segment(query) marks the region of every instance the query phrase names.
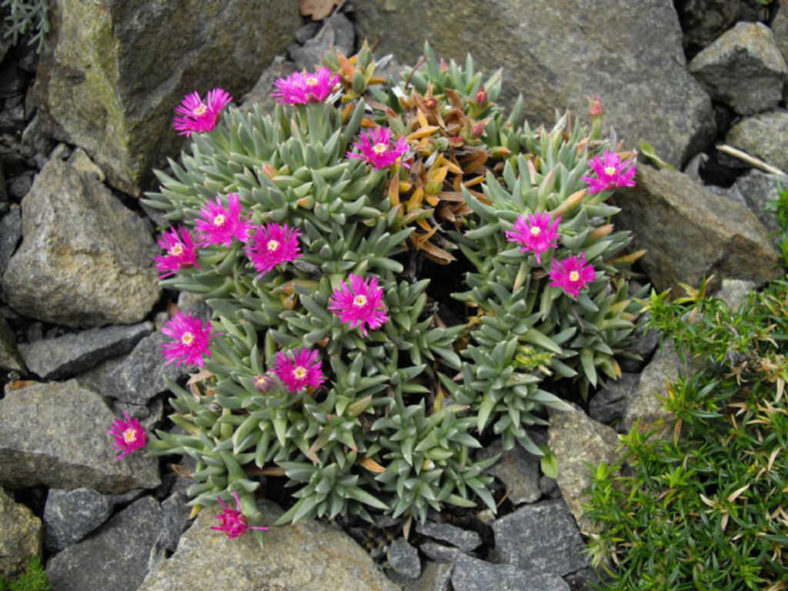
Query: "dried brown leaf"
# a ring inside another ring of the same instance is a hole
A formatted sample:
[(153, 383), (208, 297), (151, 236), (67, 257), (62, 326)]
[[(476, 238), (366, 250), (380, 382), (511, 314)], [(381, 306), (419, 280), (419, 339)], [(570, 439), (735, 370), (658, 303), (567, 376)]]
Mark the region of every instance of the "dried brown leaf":
[(344, 0), (299, 0), (299, 7), (302, 15), (311, 17), (315, 21), (321, 20), (327, 18), (335, 8), (339, 8), (344, 4)]

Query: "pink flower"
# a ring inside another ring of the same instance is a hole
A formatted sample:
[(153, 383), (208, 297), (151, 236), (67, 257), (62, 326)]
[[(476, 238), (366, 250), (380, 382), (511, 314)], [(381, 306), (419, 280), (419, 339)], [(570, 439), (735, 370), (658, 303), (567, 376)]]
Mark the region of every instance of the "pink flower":
[(118, 461), (127, 455), (145, 447), (147, 442), (147, 434), (137, 418), (131, 418), (128, 412), (123, 412), (126, 420), (120, 419), (116, 419), (112, 424), (112, 428), (106, 432), (113, 435), (115, 440), (112, 444), (122, 452), (116, 458)]
[(365, 280), (360, 276), (352, 274), (349, 277), (350, 287), (343, 281), (340, 287), (335, 290), (329, 301), (328, 309), (334, 312), (342, 322), (350, 324), (351, 328), (359, 326), (362, 335), (366, 337), (368, 333), (364, 323), (372, 330), (377, 329), (388, 321), (385, 305), (383, 301), (383, 289), (378, 287), (378, 279), (375, 275), (369, 279)]
[(154, 257), (160, 280), (175, 274), (178, 270), (194, 266), (199, 267), (197, 263), (197, 248), (189, 231), (181, 226), (177, 228), (171, 228), (160, 236), (158, 243), (161, 248), (165, 249), (166, 255)]
[(253, 236), (246, 246), (246, 253), (261, 276), (280, 264), (288, 261), (292, 261), (301, 256), (298, 239), (301, 232), (295, 228), (289, 228), (286, 224), (282, 226), (275, 223), (270, 223), (265, 226), (259, 226)]
[(377, 170), (390, 166), (399, 160), (408, 150), (407, 140), (403, 137), (399, 138), (393, 146), (391, 146), (391, 129), (379, 127), (362, 133), (360, 140), (352, 146), (362, 153), (347, 151), (346, 158), (362, 160), (373, 166)]
[(550, 286), (560, 287), (574, 298), (576, 299), (580, 290), (588, 283), (596, 279), (596, 273), (593, 267), (585, 261), (585, 252), (578, 257), (574, 255), (562, 260), (553, 259), (549, 274), (551, 281)]
[(300, 348), (293, 351), (291, 356), (278, 351), (275, 361), (274, 373), (280, 379), (290, 392), (300, 391), (308, 387), (319, 387), (324, 381), (318, 350), (311, 351), (305, 348)]
[(232, 97), (224, 89), (216, 88), (207, 93), (206, 98), (203, 102), (196, 91), (184, 97), (183, 102), (174, 110), (178, 116), (174, 117), (173, 126), (180, 134), (190, 138), (191, 133), (202, 133), (210, 131), (217, 126), (220, 114), (224, 107), (232, 101)]
[(237, 490), (232, 493), (236, 503), (237, 510), (227, 506), (219, 496), (218, 501), (223, 509), (222, 513), (214, 517), (220, 521), (220, 526), (211, 526), (211, 530), (221, 531), (225, 533), (230, 540), (244, 534), (247, 529), (267, 531), (268, 527), (249, 526), (245, 517), (241, 511), (241, 507)]
[(581, 178), (589, 184), (589, 194), (593, 194), (619, 187), (634, 187), (635, 183), (634, 179), (636, 170), (634, 160), (621, 162), (619, 154), (605, 150), (602, 157), (596, 156), (589, 161), (589, 166), (596, 175), (596, 178), (592, 177), (583, 177)]
[(171, 342), (162, 344), (161, 348), (167, 364), (173, 363), (177, 366), (183, 364), (196, 365), (200, 367), (204, 366), (203, 356), (211, 356), (209, 349), (210, 339), (217, 334), (212, 332), (210, 321), (206, 321), (205, 328), (201, 319), (178, 312), (174, 317), (165, 323), (161, 332), (175, 340)]
[(519, 216), (513, 226), (513, 231), (506, 231), (506, 239), (511, 242), (516, 242), (522, 245), (521, 252), (535, 252), (537, 262), (541, 264), (541, 253), (557, 246), (559, 236), (557, 230), (561, 220), (560, 216), (553, 220), (549, 212), (538, 212), (528, 215), (528, 221), (524, 216)]
[(284, 78), (277, 79), (274, 83), (276, 89), (270, 96), (282, 104), (304, 104), (324, 101), (331, 92), (340, 79), (339, 74), (333, 75), (328, 67), (321, 67), (315, 73), (295, 72)]
[(220, 196), (216, 195), (215, 202), (210, 201), (199, 211), (199, 217), (195, 223), (200, 245), (223, 244), (229, 249), (234, 238), (244, 243), (248, 238), (248, 234), (252, 227), (248, 220), (248, 215), (245, 219), (241, 217), (242, 208), (238, 195), (234, 193), (228, 193), (228, 207), (223, 206)]

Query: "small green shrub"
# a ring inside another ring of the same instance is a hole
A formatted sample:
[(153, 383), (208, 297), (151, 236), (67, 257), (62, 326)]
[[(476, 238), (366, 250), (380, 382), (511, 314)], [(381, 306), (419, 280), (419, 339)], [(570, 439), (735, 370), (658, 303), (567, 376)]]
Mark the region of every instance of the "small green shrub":
[(24, 572), (18, 578), (11, 580), (0, 577), (0, 591), (51, 591), (52, 589), (41, 563), (40, 557), (36, 556), (30, 559)]
[(29, 45), (36, 44), (36, 50), (39, 54), (44, 47), (45, 39), (50, 29), (48, 14), (49, 10), (49, 0), (2, 0), (2, 7), (10, 8), (10, 14), (6, 17), (4, 25), (5, 31), (4, 36), (11, 38), (15, 45), (19, 38), (27, 34), (31, 34)]
[(781, 229), (780, 236), (780, 248), (784, 266), (788, 268), (788, 184), (778, 189), (778, 196), (770, 204), (772, 210), (775, 214)]

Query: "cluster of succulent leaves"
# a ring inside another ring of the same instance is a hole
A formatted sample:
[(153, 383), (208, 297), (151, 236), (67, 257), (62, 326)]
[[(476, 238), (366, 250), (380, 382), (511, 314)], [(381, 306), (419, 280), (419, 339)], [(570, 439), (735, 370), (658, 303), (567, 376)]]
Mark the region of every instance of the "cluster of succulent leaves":
[(35, 556), (30, 558), (24, 571), (17, 577), (10, 579), (0, 576), (0, 591), (51, 591), (52, 587), (48, 580), (44, 569), (38, 556)]
[(777, 197), (769, 203), (771, 209), (777, 218), (781, 230), (779, 236), (780, 241), (779, 243), (782, 259), (782, 264), (788, 268), (788, 184), (783, 183), (783, 187), (778, 187)]
[[(564, 116), (551, 130), (530, 128), (524, 119), (522, 99), (506, 115), (496, 103), (501, 87), (500, 71), (485, 80), (469, 57), (464, 67), (439, 61), (427, 46), (423, 69), (407, 69), (394, 84), (376, 76), (376, 64), (365, 44), (357, 56), (328, 55), (323, 62), (342, 76), (342, 98), (265, 112), (256, 104), (246, 112), (230, 108), (215, 131), (194, 137), (169, 174), (157, 172), (162, 187), (145, 200), (174, 223), (192, 227), (202, 205), (217, 194), (237, 193), (254, 223), (286, 223), (301, 229), (302, 258), (259, 279), (239, 246), (202, 248), (198, 268), (184, 269), (163, 285), (203, 296), (222, 335), (213, 341), (205, 371), (192, 378), (187, 389), (173, 385), (173, 419), (181, 432), (160, 432), (149, 446), (156, 453), (185, 454), (197, 460), (189, 493), (195, 506), (207, 505), (237, 489), (251, 524), (260, 519), (252, 496), (265, 476), (285, 475), (297, 501), (279, 522), (349, 513), (369, 518), (368, 507), (424, 520), (429, 508), (475, 506), (476, 496), (495, 511), (486, 470), (495, 459), (474, 460), (484, 430), (501, 434), (507, 448), (518, 442), (537, 456), (547, 453), (528, 436), (527, 426), (544, 424), (545, 406), (563, 408), (566, 404), (550, 390), (557, 379), (570, 379), (582, 392), (602, 374), (614, 378), (621, 373), (613, 356), (626, 349), (638, 308), (628, 293), (628, 268), (638, 254), (621, 254), (630, 237), (608, 223), (618, 209), (605, 203), (608, 193), (587, 195), (581, 176), (588, 173), (588, 158), (612, 146)], [(390, 321), (364, 338), (326, 309), (333, 290), (351, 274), (379, 277)], [(271, 371), (276, 353), (299, 347), (318, 348), (328, 380), (317, 392), (292, 394), (276, 383), (264, 393), (255, 389), (255, 378)], [(344, 156), (361, 130), (382, 124), (409, 141), (410, 165), (378, 170)], [(560, 247), (543, 255), (541, 264), (504, 239), (516, 217), (544, 209), (563, 218)], [(576, 300), (548, 284), (549, 259), (585, 252), (598, 277)], [(465, 287), (448, 302), (437, 300), (425, 270), (454, 266)]]
[(788, 282), (784, 277), (750, 299), (739, 311), (732, 311), (723, 300), (705, 297), (705, 286), (671, 303), (665, 294), (653, 294), (649, 305), (652, 325), (674, 340), (700, 369), (668, 387), (664, 401), (674, 417), (666, 436), (664, 426), (645, 432), (635, 428), (623, 437), (625, 474), (618, 473), (622, 465), (596, 467), (587, 513), (600, 527), (589, 546), (596, 566), (616, 565), (614, 578), (604, 586), (608, 589), (707, 589), (726, 590), (755, 589), (783, 590), (788, 573), (784, 552), (788, 544), (788, 515), (784, 506), (788, 485), (788, 397), (784, 389), (788, 376)]
[(8, 8), (9, 12), (3, 24), (5, 37), (11, 38), (13, 44), (16, 44), (19, 38), (29, 34), (29, 45), (36, 45), (36, 50), (39, 54), (44, 47), (45, 39), (50, 30), (49, 17), (49, 0), (3, 0), (0, 4), (3, 8)]

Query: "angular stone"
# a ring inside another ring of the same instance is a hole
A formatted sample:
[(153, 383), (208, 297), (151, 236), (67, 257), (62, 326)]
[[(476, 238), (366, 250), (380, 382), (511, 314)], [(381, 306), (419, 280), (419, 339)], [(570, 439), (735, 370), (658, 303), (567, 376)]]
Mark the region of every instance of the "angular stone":
[(778, 10), (771, 24), (772, 32), (776, 43), (786, 63), (788, 63), (788, 10), (783, 4)]
[(788, 112), (781, 110), (771, 111), (742, 119), (732, 126), (726, 137), (726, 143), (740, 149), (749, 154), (757, 157), (769, 164), (788, 174), (788, 152), (785, 148), (788, 143)]
[(521, 569), (511, 565), (491, 564), (482, 560), (463, 555), (459, 557), (454, 566), (451, 579), (454, 591), (569, 591), (570, 587), (561, 577), (556, 574)]
[(714, 274), (718, 280), (725, 278), (749, 279), (761, 283), (781, 275), (777, 262), (778, 255), (770, 243), (767, 230), (747, 208), (730, 201), (720, 208), (720, 198), (682, 173), (667, 169), (657, 171), (647, 166), (639, 166), (635, 188), (621, 190), (616, 203), (622, 210), (615, 220), (619, 228), (633, 231), (635, 248), (648, 250), (640, 262), (657, 290), (672, 288), (675, 294), (683, 293), (679, 283), (697, 286), (702, 278)]
[(627, 399), (636, 388), (640, 378), (639, 374), (623, 373), (619, 379), (608, 381), (591, 399), (589, 405), (589, 416), (596, 421), (606, 424), (611, 425), (618, 421), (622, 418)]
[(162, 519), (160, 506), (152, 497), (147, 496), (135, 502), (112, 518), (93, 536), (67, 548), (51, 559), (47, 565), (46, 573), (54, 589), (61, 591), (80, 591), (106, 589), (136, 589), (143, 580), (148, 570), (148, 557), (161, 527)]
[[(163, 516), (163, 525), (160, 534), (157, 539), (156, 544), (158, 548), (172, 552), (176, 550), (181, 535), (190, 524), (191, 507), (187, 504), (189, 499), (184, 486), (181, 490), (177, 490), (164, 500), (161, 505)], [(188, 485), (191, 482), (186, 481)]]
[(495, 539), (495, 552), (496, 562), (506, 563), (521, 569), (545, 573), (554, 573), (560, 576), (576, 571), (587, 566), (588, 559), (584, 552), (585, 546), (573, 517), (564, 501), (559, 499), (523, 506), (514, 512), (495, 521), (492, 526)]
[(129, 326), (113, 326), (64, 335), (56, 338), (40, 340), (33, 343), (20, 345), (19, 349), (29, 370), (43, 379), (62, 379), (71, 377), (88, 369), (109, 358), (126, 353), (141, 339), (152, 331), (153, 325), (149, 321), (140, 324)]
[(537, 501), (541, 495), (539, 488), (540, 464), (538, 459), (518, 445), (510, 450), (503, 450), (500, 440), (495, 440), (491, 445), (484, 448), (479, 454), (480, 458), (487, 458), (500, 452), (501, 456), (496, 464), (486, 471), (501, 480), (506, 486), (509, 500), (516, 505)]
[(42, 528), (40, 519), (34, 515), (29, 508), (21, 504), (17, 503), (0, 488), (0, 578), (14, 575), (23, 570), (29, 557), (41, 555)]
[(10, 261), (2, 280), (9, 304), (21, 314), (48, 322), (70, 326), (93, 327), (109, 323), (125, 324), (141, 321), (159, 297), (160, 289), (152, 262), (157, 250), (145, 222), (125, 207), (94, 175), (78, 172), (73, 166), (59, 160), (50, 160), (37, 177), (31, 190), (22, 202), (23, 242)]
[(281, 56), (277, 56), (273, 61), (263, 72), (254, 87), (243, 97), (240, 109), (244, 112), (249, 112), (253, 111), (255, 105), (259, 104), (263, 112), (268, 112), (273, 111), (277, 103), (270, 95), (273, 91), (274, 87), (274, 81), (278, 79), (289, 75), (298, 69), (294, 63)]
[(641, 371), (656, 348), (659, 340), (659, 336), (658, 332), (652, 329), (646, 328), (644, 320), (644, 324), (636, 329), (633, 335), (633, 342), (626, 350), (626, 352), (635, 354), (640, 359), (621, 358), (620, 363), (621, 369), (625, 372), (637, 373)]
[(728, 190), (728, 194), (740, 198), (768, 230), (774, 246), (778, 249), (780, 228), (777, 218), (771, 207), (771, 202), (778, 198), (778, 187), (785, 187), (788, 183), (788, 177), (770, 174), (754, 169), (739, 177)]
[(756, 285), (752, 282), (739, 280), (723, 280), (720, 289), (712, 295), (725, 301), (732, 310), (737, 310), (748, 299), (749, 295), (756, 289)]
[(417, 579), (421, 573), (421, 565), (418, 552), (405, 538), (401, 537), (392, 542), (387, 552), (388, 564), (395, 573), (407, 579)]
[(416, 530), (419, 534), (439, 540), (444, 541), (464, 551), (469, 552), (480, 546), (482, 542), (481, 538), (477, 532), (463, 529), (449, 524), (427, 521), (423, 523), (417, 523)]
[(67, 489), (85, 487), (102, 492), (121, 492), (134, 488), (154, 488), (159, 484), (158, 463), (154, 458), (146, 458), (137, 452), (117, 462), (112, 437), (105, 432), (110, 428), (115, 417), (98, 394), (80, 387), (75, 380), (61, 383), (41, 383), (17, 390), (6, 389), (5, 397), (0, 402), (0, 485), (13, 489), (40, 485)]
[(447, 546), (430, 541), (425, 541), (419, 545), (419, 549), (429, 558), (438, 562), (452, 563), (462, 551), (455, 547), (451, 546)]
[[(282, 527), (271, 527), (265, 534), (265, 550), (261, 550), (254, 536), (248, 535), (231, 540), (209, 529), (215, 522), (216, 510), (203, 510), (194, 523), (182, 537), (174, 554), (146, 577), (138, 591), (213, 591), (230, 587), (234, 591), (253, 591), (266, 588), (281, 591), (323, 591), (328, 588), (346, 591), (366, 591), (373, 588), (382, 591), (395, 591), (398, 587), (387, 579), (377, 568), (367, 553), (346, 534), (334, 526), (317, 521), (308, 521)], [(260, 507), (265, 523), (273, 523), (281, 514), (281, 509), (264, 500)]]
[(783, 85), (788, 69), (770, 29), (761, 23), (739, 22), (693, 58), (688, 67), (711, 97), (730, 106), (739, 114), (748, 115), (775, 108), (782, 97)]
[(13, 333), (3, 317), (0, 315), (0, 370), (15, 371), (25, 375), (26, 371), (25, 366), (17, 347), (15, 337)]
[(48, 493), (44, 513), (45, 544), (48, 549), (56, 552), (79, 541), (109, 518), (112, 512), (112, 504), (108, 497), (94, 490), (86, 488), (81, 488), (70, 490), (64, 490), (51, 488)]
[(236, 97), (251, 87), (257, 75), (289, 42), (292, 33), (300, 24), (297, 4), (275, 0), (188, 0), (174, 4), (167, 0), (155, 0), (140, 3), (123, 0), (60, 0), (54, 4), (51, 14), (53, 49), (41, 62), (36, 82), (39, 103), (60, 126), (59, 139), (83, 147), (104, 170), (112, 186), (138, 197), (150, 179), (152, 167), (165, 165), (164, 157), (175, 155), (183, 140), (171, 129), (173, 110), (187, 93), (198, 91), (202, 96), (211, 88), (222, 87)]
[(290, 56), (299, 69), (314, 70), (321, 62), (324, 55), (332, 50), (339, 50), (346, 56), (352, 55), (355, 38), (353, 23), (342, 13), (337, 12), (324, 21), (322, 27), (315, 37), (308, 40), (301, 46), (292, 47), (289, 51)]
[(449, 591), (449, 584), (453, 567), (452, 564), (430, 562), (425, 567), (421, 575), (418, 580), (402, 584), (403, 591)]
[[(427, 39), (439, 57), (463, 62), (470, 51), (478, 68), (490, 73), (505, 65), (503, 95), (504, 102), (511, 102), (518, 92), (523, 94), (526, 115), (532, 123), (554, 123), (556, 110), (568, 107), (577, 113), (587, 112), (587, 96), (599, 93), (605, 106), (605, 126), (612, 124), (627, 146), (637, 146), (642, 139), (651, 143), (662, 159), (679, 166), (713, 138), (715, 130), (711, 102), (698, 83), (687, 73), (678, 17), (672, 4), (663, 0), (642, 0), (635, 3), (609, 0), (581, 3), (571, 0), (532, 0), (526, 6), (519, 0), (434, 0), (428, 3), (414, 1), (367, 0), (356, 4), (356, 24), (359, 38), (380, 39), (380, 54), (393, 53), (402, 64), (415, 64)], [(520, 49), (507, 52), (503, 60), (503, 47)], [(614, 50), (609, 42), (616, 38)]]
[(4, 214), (0, 220), (0, 276), (4, 273), (10, 259), (16, 249), (22, 234), (22, 222), (21, 211), (18, 205), (12, 204), (8, 212)]
[(686, 48), (694, 53), (710, 44), (735, 22), (740, 8), (741, 0), (681, 0), (675, 3), (679, 16), (683, 33), (683, 41)]
[(558, 464), (558, 475), (557, 480), (560, 491), (570, 510), (583, 531), (587, 533), (597, 533), (598, 529), (593, 522), (584, 516), (583, 505), (588, 502), (585, 494), (592, 482), (591, 476), (593, 468), (587, 466), (595, 466), (603, 462), (612, 465), (618, 460), (619, 436), (613, 429), (589, 418), (581, 408), (573, 404), (573, 411), (549, 411), (550, 425), (548, 432), (548, 446), (555, 456)]

